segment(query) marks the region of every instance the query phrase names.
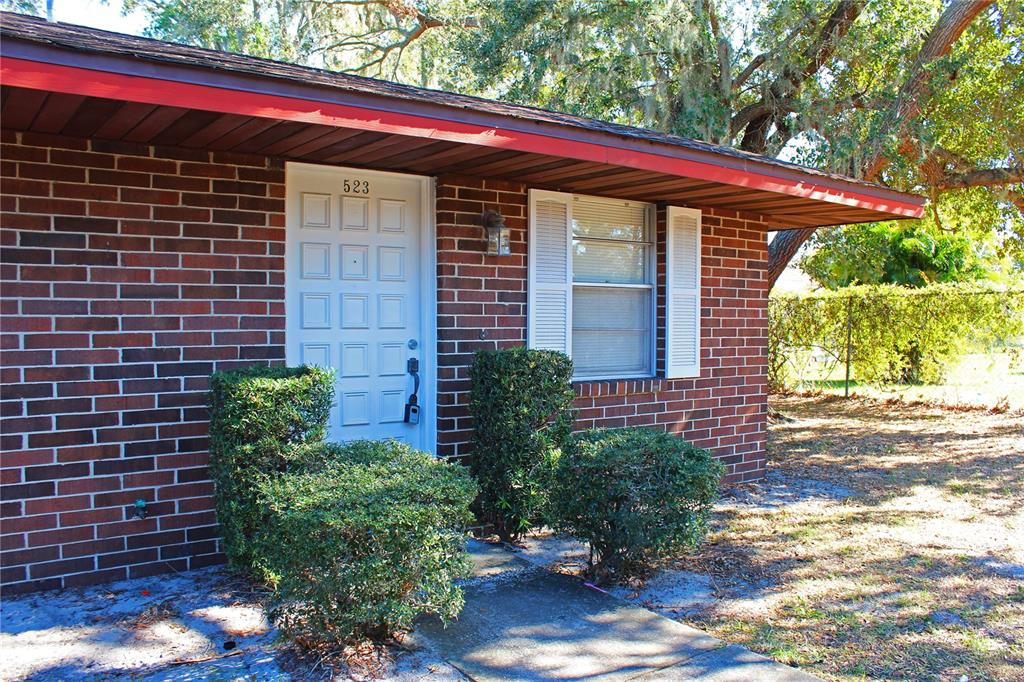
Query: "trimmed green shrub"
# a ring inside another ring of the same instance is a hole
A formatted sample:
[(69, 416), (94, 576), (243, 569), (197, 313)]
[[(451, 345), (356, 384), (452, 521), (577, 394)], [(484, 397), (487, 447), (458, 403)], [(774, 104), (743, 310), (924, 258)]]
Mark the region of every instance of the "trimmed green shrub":
[(600, 584), (644, 575), (657, 560), (695, 546), (705, 535), (712, 506), (716, 499), (723, 467), (708, 451), (697, 448), (680, 437), (657, 430), (644, 428), (587, 431), (580, 435), (575, 448), (565, 451), (557, 462), (551, 498), (550, 524), (556, 531), (565, 532), (589, 543), (591, 549), (590, 574)]
[(288, 469), (296, 445), (321, 441), (326, 434), (329, 412), (333, 399), (333, 376), (331, 372), (313, 367), (254, 367), (212, 375), (210, 382), (210, 469), (216, 491), (216, 507), (227, 556), (232, 565), (243, 572), (261, 574), (261, 563), (253, 553), (252, 541), (263, 520), (264, 510), (257, 493), (260, 484)]
[(562, 353), (517, 347), (495, 351), (479, 351), (470, 370), (471, 383), (470, 410), (475, 422), (474, 447), (470, 467), (480, 486), (480, 495), (476, 503), (479, 519), (492, 525), (503, 540), (514, 541), (539, 521), (547, 496), (547, 467), (554, 456), (570, 444), (574, 419), (571, 359)]
[(418, 614), (432, 613), (449, 620), (462, 608), (462, 592), (453, 582), (469, 573), (464, 529), (473, 519), (468, 507), (478, 492), (467, 471), (397, 442), (360, 441), (342, 445), (323, 443), (333, 396), (333, 374), (316, 368), (261, 367), (214, 375), (211, 379), (211, 470), (216, 486), (216, 502), (227, 554), (232, 564), (274, 588), (272, 614), (285, 633), (305, 643), (335, 643), (362, 637), (382, 637), (409, 626)]
[(282, 447), (292, 444), (323, 440), (326, 434), (329, 412), (333, 399), (333, 373), (313, 366), (290, 367), (253, 367), (212, 375), (210, 380), (211, 436), (211, 448), (222, 452), (230, 449), (263, 441), (276, 442)]
[(468, 508), (478, 491), (465, 468), (438, 459), (398, 442), (359, 441), (342, 445), (327, 444), (299, 447), (296, 459), (311, 471), (285, 474), (262, 483), (259, 493), (267, 508), (264, 526), (257, 536), (256, 551), (265, 564), (274, 592), (273, 616), (285, 633), (308, 643), (344, 641), (355, 638), (387, 636), (409, 627), (419, 614), (432, 613), (446, 620), (457, 616), (463, 605), (462, 592), (453, 582), (469, 574), (464, 528), (473, 520)]

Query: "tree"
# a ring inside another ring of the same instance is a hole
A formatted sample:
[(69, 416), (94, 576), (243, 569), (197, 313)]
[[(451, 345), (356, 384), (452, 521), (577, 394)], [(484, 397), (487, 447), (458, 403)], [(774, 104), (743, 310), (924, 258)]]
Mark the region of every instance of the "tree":
[(41, 15), (45, 16), (49, 19), (52, 19), (53, 0), (45, 0), (45, 2), (38, 0), (0, 0), (0, 9), (21, 13)]
[[(929, 229), (954, 229), (948, 217), (956, 203), (989, 203), (985, 211), (967, 212), (978, 219), (1024, 211), (1024, 37), (1022, 0), (836, 0), (476, 0), (125, 0), (125, 8), (142, 7), (150, 16), (150, 35), (492, 97), (620, 122), (728, 145), (930, 195)], [(773, 282), (814, 229), (782, 231), (770, 245), (769, 281)], [(1022, 242), (1020, 220), (1006, 219), (994, 223), (969, 225), (968, 237), (999, 230), (1012, 233), (1002, 243)]]
[[(985, 16), (986, 21), (974, 21), (994, 4), (991, 0), (953, 0), (941, 13), (924, 40), (898, 91), (884, 100), (887, 104), (873, 112), (861, 134), (868, 152), (852, 155), (848, 173), (872, 181), (881, 179), (904, 189), (923, 189), (931, 194), (934, 220), (938, 224), (938, 194), (951, 190), (978, 187), (1006, 187), (991, 196), (1000, 202), (1018, 195), (1024, 174), (1021, 160), (1024, 82), (1021, 66), (1021, 6), (1010, 3), (1008, 11)], [(773, 283), (798, 249), (816, 231), (806, 229), (783, 232), (771, 243), (769, 277)], [(953, 48), (959, 38), (970, 26), (971, 32), (955, 53)], [(967, 156), (953, 152), (949, 148), (971, 149)], [(1022, 233), (1018, 231), (1015, 238), (1019, 245)]]
[[(713, 2), (562, 2), (554, 12), (549, 2), (517, 3), (488, 24), (492, 38), (461, 52), (479, 81), (503, 83), (499, 97), (652, 127), (772, 155), (786, 153), (804, 163), (870, 180), (883, 180), (900, 188), (930, 192), (935, 207), (941, 194), (963, 187), (993, 187), (992, 202), (1011, 207), (1012, 188), (1021, 182), (1020, 157), (1024, 94), (1020, 65), (1020, 7), (989, 11), (993, 2), (956, 0), (944, 8), (939, 3), (787, 0), (770, 4), (745, 25), (737, 21), (734, 5), (727, 24), (720, 21)], [(770, 247), (769, 277), (773, 283), (801, 244), (815, 232), (809, 229), (781, 233)], [(964, 113), (971, 118), (972, 134), (962, 135)], [(952, 48), (970, 26), (971, 32), (955, 53)], [(961, 153), (951, 156), (942, 141)], [(987, 231), (1006, 222), (986, 224)], [(937, 222), (936, 209), (928, 219)]]
[(124, 12), (142, 8), (150, 18), (146, 34), (161, 39), (373, 76), (424, 84), (424, 75), (432, 73), (432, 65), (445, 51), (446, 42), (438, 38), (434, 30), (477, 27), (476, 17), (464, 9), (470, 5), (462, 0), (439, 0), (432, 2), (405, 0), (122, 0)]
[(1000, 279), (1005, 276), (1005, 267), (1001, 270), (991, 242), (971, 238), (961, 233), (931, 230), (927, 225), (903, 222), (884, 222), (850, 226), (845, 229), (824, 231), (815, 236), (816, 249), (799, 260), (799, 267), (824, 288), (834, 289), (861, 284), (895, 284), (912, 287), (921, 287), (931, 284)]
[(890, 283), (916, 287), (936, 282), (962, 282), (986, 280), (1012, 285), (1024, 282), (1024, 254), (1019, 236), (1024, 233), (1024, 216), (1009, 203), (996, 201), (991, 192), (981, 188), (970, 188), (937, 196), (927, 219), (918, 221), (898, 221), (825, 228), (816, 231), (810, 242), (813, 248), (798, 259), (799, 267), (820, 285), (830, 289), (856, 284)]

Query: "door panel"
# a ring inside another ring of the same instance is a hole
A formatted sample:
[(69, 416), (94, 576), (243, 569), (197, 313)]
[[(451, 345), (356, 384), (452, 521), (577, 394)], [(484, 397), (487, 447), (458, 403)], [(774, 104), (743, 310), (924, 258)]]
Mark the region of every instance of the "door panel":
[[(407, 370), (410, 357), (420, 360), (421, 377), (428, 367), (423, 356), (426, 316), (422, 309), (422, 250), (427, 232), (422, 224), (422, 179), (355, 170), (289, 164), (287, 176), (287, 241), (286, 245), (287, 355), (289, 364), (311, 364), (333, 368), (336, 376), (336, 404), (331, 412), (330, 439), (336, 440), (396, 438), (422, 448), (425, 414), (419, 426), (404, 423), (405, 405), (413, 388), (413, 379)], [(424, 404), (424, 386), (420, 384), (419, 403)]]

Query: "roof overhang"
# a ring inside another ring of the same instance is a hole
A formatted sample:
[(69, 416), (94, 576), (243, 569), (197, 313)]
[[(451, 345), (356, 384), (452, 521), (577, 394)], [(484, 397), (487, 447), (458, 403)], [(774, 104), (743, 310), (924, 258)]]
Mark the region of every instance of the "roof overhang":
[(139, 142), (269, 154), (291, 159), (431, 174), (458, 173), (522, 181), (534, 186), (651, 201), (668, 201), (763, 215), (768, 230), (921, 217), (923, 197), (751, 157), (727, 155), (561, 124), (512, 117), (438, 103), (386, 97), (286, 79), (74, 49), (8, 37), (0, 45), (4, 127)]

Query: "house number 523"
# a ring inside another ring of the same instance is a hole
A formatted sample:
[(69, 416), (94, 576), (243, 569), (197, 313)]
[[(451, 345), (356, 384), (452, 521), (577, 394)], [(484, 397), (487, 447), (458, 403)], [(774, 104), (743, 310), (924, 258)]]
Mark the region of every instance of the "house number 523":
[(363, 194), (365, 195), (370, 193), (370, 186), (368, 181), (360, 180), (344, 179), (342, 182), (342, 192), (348, 194)]

